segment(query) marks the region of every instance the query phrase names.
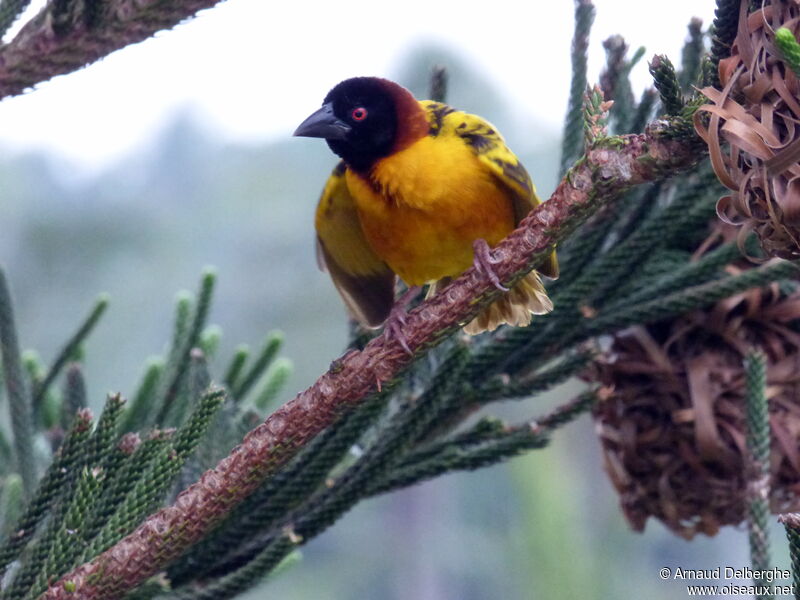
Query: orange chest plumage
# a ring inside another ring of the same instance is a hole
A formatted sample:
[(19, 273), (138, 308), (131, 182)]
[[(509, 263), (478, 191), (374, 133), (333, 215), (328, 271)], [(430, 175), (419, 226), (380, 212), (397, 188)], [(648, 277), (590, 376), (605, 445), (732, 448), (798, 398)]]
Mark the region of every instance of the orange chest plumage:
[(346, 174), (347, 185), (356, 205), (363, 232), (374, 252), (409, 285), (420, 285), (446, 277), (458, 275), (471, 266), (473, 259), (472, 242), (481, 237), (492, 247), (515, 228), (512, 195), (479, 160), (470, 147), (458, 138), (425, 136), (404, 149), (378, 161), (367, 176), (348, 170)]

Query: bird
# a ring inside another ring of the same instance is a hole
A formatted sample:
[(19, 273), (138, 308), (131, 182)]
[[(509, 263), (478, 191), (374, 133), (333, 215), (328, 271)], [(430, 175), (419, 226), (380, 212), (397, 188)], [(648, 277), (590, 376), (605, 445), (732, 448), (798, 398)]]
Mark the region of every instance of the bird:
[[(491, 249), (507, 236), (527, 213), (540, 203), (530, 176), (494, 126), (482, 118), (431, 100), (418, 101), (409, 90), (390, 80), (377, 77), (355, 77), (340, 82), (325, 95), (322, 105), (297, 127), (294, 136), (322, 138), (340, 159), (324, 186), (315, 215), (317, 257), (320, 268), (328, 271), (350, 314), (365, 327), (376, 328), (383, 325), (397, 335), (403, 347), (408, 350), (400, 325), (404, 323), (404, 306), (428, 283), (428, 297), (475, 264), (504, 292), (463, 327), (470, 336), (495, 329), (500, 325), (527, 326), (533, 314), (544, 314), (554, 309), (538, 273), (554, 279), (560, 274), (554, 249), (542, 264), (509, 289), (503, 286), (492, 269)], [(395, 302), (395, 285), (398, 276), (410, 289)]]

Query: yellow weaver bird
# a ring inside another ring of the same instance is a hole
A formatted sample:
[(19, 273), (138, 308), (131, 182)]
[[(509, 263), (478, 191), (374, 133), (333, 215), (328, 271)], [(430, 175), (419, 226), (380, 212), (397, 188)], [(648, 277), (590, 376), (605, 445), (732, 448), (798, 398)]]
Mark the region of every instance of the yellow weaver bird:
[[(342, 158), (325, 185), (316, 213), (317, 250), (321, 268), (326, 268), (352, 315), (365, 326), (376, 327), (388, 320), (386, 327), (396, 332), (402, 345), (408, 349), (395, 321), (403, 321), (403, 299), (393, 311), (395, 275), (413, 288), (430, 283), (429, 295), (476, 263), (504, 293), (463, 328), (470, 335), (493, 329), (503, 323), (519, 326), (529, 325), (532, 314), (548, 313), (553, 306), (535, 270), (509, 289), (502, 287), (491, 267), (491, 251), (539, 201), (528, 173), (493, 126), (481, 118), (433, 101), (417, 101), (407, 89), (384, 78), (360, 77), (342, 81), (327, 94), (321, 107), (299, 126), (293, 135), (324, 138), (333, 152)], [(558, 277), (558, 264), (554, 251), (540, 268), (541, 273), (552, 278)]]

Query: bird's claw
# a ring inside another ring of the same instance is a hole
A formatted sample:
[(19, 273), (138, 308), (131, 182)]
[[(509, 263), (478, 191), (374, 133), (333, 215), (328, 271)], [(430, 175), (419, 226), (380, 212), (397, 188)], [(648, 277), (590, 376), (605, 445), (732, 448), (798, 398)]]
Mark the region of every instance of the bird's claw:
[(496, 262), (491, 255), (491, 250), (484, 239), (478, 238), (473, 242), (474, 260), (474, 264), (477, 269), (485, 273), (488, 277), (491, 283), (498, 289), (507, 293), (510, 289), (503, 285), (494, 270), (492, 265)]
[(403, 331), (403, 327), (406, 323), (407, 317), (406, 309), (408, 304), (415, 298), (419, 291), (419, 286), (413, 286), (408, 289), (394, 304), (384, 325), (384, 334), (387, 339), (396, 339), (406, 353), (413, 354), (406, 337)]

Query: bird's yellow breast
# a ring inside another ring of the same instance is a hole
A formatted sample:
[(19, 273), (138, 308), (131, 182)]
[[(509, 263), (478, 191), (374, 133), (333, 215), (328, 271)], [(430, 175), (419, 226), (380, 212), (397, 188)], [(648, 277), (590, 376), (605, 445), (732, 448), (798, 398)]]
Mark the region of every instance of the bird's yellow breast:
[(367, 176), (347, 170), (346, 182), (356, 204), (364, 234), (377, 255), (409, 285), (420, 285), (449, 276), (459, 275), (472, 264), (473, 256), (472, 242), (480, 237), (493, 247), (515, 227), (511, 194), (478, 159), (471, 148), (459, 138), (448, 136), (426, 136), (404, 149), (378, 161)]

